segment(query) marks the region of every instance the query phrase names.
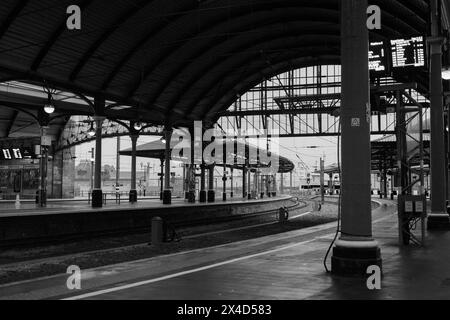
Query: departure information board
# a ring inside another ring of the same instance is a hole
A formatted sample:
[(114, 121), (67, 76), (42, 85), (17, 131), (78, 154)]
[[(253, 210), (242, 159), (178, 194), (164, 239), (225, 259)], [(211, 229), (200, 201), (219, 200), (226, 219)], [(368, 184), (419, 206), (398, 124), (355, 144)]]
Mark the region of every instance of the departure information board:
[(369, 69), (371, 72), (380, 73), (386, 73), (388, 70), (388, 56), (384, 41), (379, 41), (381, 42), (372, 42), (370, 43), (369, 52)]
[(426, 62), (425, 57), (425, 44), (424, 37), (419, 36), (408, 39), (401, 39), (391, 40), (392, 66), (394, 68), (417, 67), (424, 67)]

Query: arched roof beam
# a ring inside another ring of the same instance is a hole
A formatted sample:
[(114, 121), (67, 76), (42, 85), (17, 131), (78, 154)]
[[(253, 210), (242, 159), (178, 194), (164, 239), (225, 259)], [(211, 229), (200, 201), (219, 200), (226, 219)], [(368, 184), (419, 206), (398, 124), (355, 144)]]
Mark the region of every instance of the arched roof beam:
[[(64, 17), (63, 21), (53, 33), (45, 44), (41, 49), (31, 65), (31, 70), (36, 71), (40, 66), (42, 62), (51, 49), (62, 34), (63, 32), (67, 30), (66, 19), (66, 17)], [(94, 0), (83, 0), (79, 5), (81, 10), (83, 10), (87, 8)]]
[(74, 81), (78, 75), (93, 55), (102, 44), (116, 31), (130, 19), (141, 10), (146, 6), (150, 5), (154, 1), (145, 0), (141, 0), (135, 3), (131, 9), (127, 11), (122, 15), (93, 43), (80, 59), (75, 67), (71, 73), (69, 77), (69, 81)]

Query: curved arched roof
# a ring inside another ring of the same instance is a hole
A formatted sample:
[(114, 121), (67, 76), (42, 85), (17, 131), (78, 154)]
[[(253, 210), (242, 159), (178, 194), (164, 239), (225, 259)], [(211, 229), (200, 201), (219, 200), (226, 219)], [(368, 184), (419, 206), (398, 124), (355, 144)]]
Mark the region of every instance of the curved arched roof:
[[(0, 81), (15, 80), (37, 83), (45, 81), (60, 89), (92, 96), (102, 92), (108, 100), (137, 107), (134, 111), (128, 110), (123, 116), (160, 124), (167, 121), (182, 125), (193, 119), (215, 122), (218, 113), (227, 108), (237, 96), (265, 79), (289, 69), (320, 63), (340, 63), (339, 0), (103, 0), (2, 0), (0, 14)], [(426, 0), (375, 0), (370, 2), (382, 8), (382, 30), (370, 34), (375, 38), (391, 38), (427, 33), (428, 4)], [(66, 7), (78, 4), (82, 10), (82, 30), (69, 32), (66, 27)]]

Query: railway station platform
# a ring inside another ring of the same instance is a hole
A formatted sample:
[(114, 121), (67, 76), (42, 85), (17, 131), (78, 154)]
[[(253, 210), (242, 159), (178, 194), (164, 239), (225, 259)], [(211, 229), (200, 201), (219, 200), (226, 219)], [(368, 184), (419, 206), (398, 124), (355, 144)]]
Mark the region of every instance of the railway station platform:
[(382, 290), (369, 290), (364, 278), (343, 278), (332, 276), (326, 272), (323, 266), (323, 258), (332, 240), (336, 227), (335, 223), (213, 247), (113, 265), (82, 271), (82, 290), (69, 291), (66, 286), (67, 275), (59, 275), (0, 287), (0, 299), (121, 299), (182, 300), (244, 300), (353, 299), (448, 299), (450, 295), (450, 253), (446, 247), (450, 234), (445, 232), (434, 232), (427, 235), (426, 247), (400, 247), (398, 243), (396, 203), (386, 200), (378, 200), (382, 205), (373, 211), (374, 233), (382, 251), (383, 265)]
[(135, 203), (123, 202), (119, 204), (111, 202), (101, 208), (93, 208), (85, 201), (57, 201), (49, 202), (46, 208), (41, 208), (30, 202), (22, 204), (20, 209), (16, 209), (12, 203), (2, 204), (0, 208), (0, 247), (8, 247), (69, 239), (82, 239), (86, 237), (105, 235), (121, 234), (133, 232), (150, 232), (153, 217), (161, 217), (165, 221), (174, 225), (197, 224), (204, 223), (208, 221), (225, 221), (239, 217), (257, 215), (268, 213), (275, 215), (281, 207), (292, 207), (297, 205), (297, 201), (289, 196), (279, 196), (279, 197), (251, 200), (244, 200), (238, 197), (234, 200), (222, 201), (218, 199), (213, 203), (198, 203), (192, 204), (180, 199), (174, 199), (171, 205), (165, 205), (158, 199), (143, 200)]

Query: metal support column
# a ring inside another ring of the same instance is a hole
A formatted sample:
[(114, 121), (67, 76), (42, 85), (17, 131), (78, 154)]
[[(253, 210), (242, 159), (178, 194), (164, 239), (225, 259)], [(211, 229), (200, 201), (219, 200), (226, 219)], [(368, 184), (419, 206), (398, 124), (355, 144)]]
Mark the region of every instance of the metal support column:
[(163, 200), (163, 204), (171, 204), (172, 197), (172, 193), (170, 184), (171, 176), (171, 145), (172, 129), (168, 126), (166, 126), (164, 132), (166, 144), (165, 142), (165, 164), (164, 181)]
[(253, 193), (251, 182), (251, 177), (252, 171), (250, 167), (249, 168), (247, 178), (248, 178), (247, 182), (248, 190), (248, 200), (251, 200), (252, 198), (252, 191)]
[(280, 173), (280, 194), (284, 194), (284, 174), (282, 173)]
[(227, 200), (226, 183), (227, 179), (226, 172), (226, 163), (224, 160), (223, 169), (223, 190), (222, 197), (223, 201), (225, 201)]
[(101, 208), (103, 204), (103, 195), (101, 185), (102, 160), (102, 124), (106, 117), (96, 116), (95, 115), (94, 120), (96, 124), (96, 134), (95, 161), (94, 184), (94, 189), (92, 192), (92, 208)]
[(159, 179), (160, 189), (160, 200), (163, 200), (164, 181), (164, 158), (161, 158), (160, 161), (160, 175)]
[(230, 172), (230, 198), (233, 198), (234, 196), (234, 169), (235, 168), (231, 167)]
[(333, 250), (332, 263), (332, 273), (338, 275), (349, 276), (365, 276), (369, 266), (376, 265), (381, 266), (381, 254), (377, 243), (372, 237), (371, 198), (371, 185), (370, 181), (371, 169), (370, 119), (368, 54), (369, 48), (369, 39), (368, 30), (366, 25), (368, 0), (346, 0), (340, 2), (341, 20), (342, 107), (341, 112), (342, 134), (342, 225), (340, 237)]
[(132, 149), (131, 154), (131, 183), (129, 195), (129, 202), (132, 203), (136, 203), (137, 201), (136, 179), (137, 168), (136, 167), (136, 157), (137, 141), (139, 136), (132, 128), (130, 134)]
[(121, 142), (121, 138), (119, 135), (117, 138), (117, 144), (116, 163), (116, 181), (116, 191), (119, 190), (118, 187), (120, 187), (120, 156)]
[(430, 97), (431, 145), (431, 213), (428, 217), (428, 222), (427, 226), (429, 230), (438, 229), (445, 229), (449, 228), (450, 224), (449, 216), (447, 212), (446, 201), (446, 184), (443, 178), (446, 174), (445, 163), (444, 119), (443, 112), (443, 95), (442, 72), (442, 51), (443, 39), (441, 35), (440, 1), (436, 0), (430, 0), (431, 22), (430, 55)]
[(207, 199), (208, 197), (208, 202), (212, 203), (215, 202), (215, 198), (214, 181), (214, 174), (215, 166), (213, 165), (212, 164), (209, 168), (208, 181), (209, 179), (208, 188), (208, 192)]
[(204, 162), (200, 167), (201, 172), (200, 175), (200, 203), (206, 203), (207, 201), (206, 179), (206, 170)]
[(247, 198), (247, 169), (246, 164), (243, 165), (242, 174), (242, 183), (243, 197), (244, 199)]
[(48, 150), (48, 146), (44, 145), (42, 139), (46, 136), (48, 127), (41, 124), (40, 130), (41, 138), (40, 152), (39, 167), (39, 174), (40, 172), (39, 181), (39, 188), (37, 198), (39, 207), (45, 207), (47, 203), (47, 176)]

